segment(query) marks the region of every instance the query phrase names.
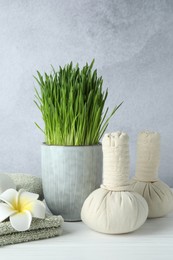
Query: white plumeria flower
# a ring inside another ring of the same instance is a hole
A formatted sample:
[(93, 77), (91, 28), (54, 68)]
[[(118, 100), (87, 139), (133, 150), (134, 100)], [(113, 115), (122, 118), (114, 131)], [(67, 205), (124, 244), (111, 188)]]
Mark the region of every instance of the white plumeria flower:
[(21, 189), (21, 190), (17, 191), (14, 189), (8, 189), (0, 195), (0, 200), (4, 202), (5, 203), (0, 203), (0, 222), (4, 221), (5, 219), (10, 218), (10, 222), (13, 228), (18, 231), (24, 231), (29, 229), (31, 224), (32, 218), (32, 217), (44, 219), (45, 217), (45, 213), (46, 209), (44, 203), (38, 200), (39, 195), (34, 193), (31, 193)]

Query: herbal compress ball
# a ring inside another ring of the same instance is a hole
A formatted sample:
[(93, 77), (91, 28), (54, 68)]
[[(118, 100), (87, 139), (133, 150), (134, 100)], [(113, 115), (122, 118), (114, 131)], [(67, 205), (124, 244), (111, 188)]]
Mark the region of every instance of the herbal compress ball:
[(148, 213), (148, 207), (146, 201), (138, 193), (130, 191), (128, 178), (129, 176), (129, 158), (128, 139), (128, 135), (120, 132), (115, 132), (117, 133), (106, 134), (103, 139), (102, 145), (103, 153), (103, 183), (100, 188), (91, 193), (84, 203), (82, 209), (81, 213), (81, 217), (84, 223), (94, 230), (100, 232), (110, 234), (116, 234), (127, 233), (135, 230), (139, 228), (145, 221), (147, 217)]
[(132, 186), (131, 184), (132, 189), (142, 195), (146, 200), (148, 204), (149, 210), (148, 218), (161, 217), (165, 215), (170, 212), (173, 208), (173, 193), (169, 187), (163, 182), (159, 180), (158, 175), (158, 170), (160, 162), (160, 137), (159, 133), (155, 132), (142, 132), (138, 134), (137, 147), (137, 155), (136, 170), (136, 174), (132, 181)]

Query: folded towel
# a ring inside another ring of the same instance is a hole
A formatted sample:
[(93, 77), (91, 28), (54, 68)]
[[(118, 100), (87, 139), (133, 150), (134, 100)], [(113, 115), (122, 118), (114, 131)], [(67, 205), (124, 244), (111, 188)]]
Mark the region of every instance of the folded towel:
[(18, 190), (22, 188), (29, 192), (31, 192), (39, 194), (39, 199), (42, 200), (44, 199), (43, 191), (42, 186), (42, 182), (41, 178), (38, 177), (33, 175), (20, 173), (9, 173), (8, 176), (10, 176), (14, 183), (15, 183), (17, 191)]
[(8, 245), (13, 244), (31, 241), (36, 240), (49, 238), (61, 235), (62, 234), (62, 230), (63, 218), (60, 216), (46, 216), (46, 218), (44, 219), (33, 219), (29, 230), (23, 232), (19, 232), (14, 229), (11, 225), (9, 221), (4, 222), (0, 224), (0, 246)]

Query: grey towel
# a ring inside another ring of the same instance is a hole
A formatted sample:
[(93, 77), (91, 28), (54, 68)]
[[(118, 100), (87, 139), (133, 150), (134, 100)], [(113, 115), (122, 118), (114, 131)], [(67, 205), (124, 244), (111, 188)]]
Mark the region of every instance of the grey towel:
[(0, 246), (8, 245), (13, 244), (31, 241), (36, 240), (49, 238), (61, 235), (62, 234), (62, 230), (63, 218), (60, 216), (46, 216), (46, 218), (44, 219), (33, 219), (29, 230), (23, 232), (19, 232), (14, 229), (11, 225), (9, 221), (4, 222), (0, 224)]
[(44, 199), (43, 191), (42, 186), (42, 182), (41, 178), (38, 177), (33, 175), (20, 173), (10, 173), (12, 174), (8, 174), (14, 182), (16, 186), (17, 191), (18, 190), (22, 188), (29, 192), (31, 192), (39, 194), (39, 199), (42, 200)]

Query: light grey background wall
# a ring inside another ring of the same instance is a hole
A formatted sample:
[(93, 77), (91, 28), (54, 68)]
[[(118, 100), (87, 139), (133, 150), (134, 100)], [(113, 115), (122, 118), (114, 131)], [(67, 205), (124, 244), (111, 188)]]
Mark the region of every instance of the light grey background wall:
[(130, 137), (131, 175), (135, 171), (135, 144), (138, 131), (148, 129), (160, 132), (162, 139), (160, 177), (173, 187), (173, 1), (161, 0), (76, 0), (0, 0), (0, 172), (26, 172), (37, 175), (41, 175), (40, 158), (40, 145), (43, 140), (43, 135), (35, 128), (34, 121), (41, 122), (41, 117), (33, 103), (34, 95), (34, 81), (32, 76), (37, 70), (50, 72), (50, 63), (55, 66), (62, 65), (72, 60), (82, 65), (94, 57), (96, 61), (95, 65), (104, 79), (104, 87), (109, 89), (109, 96), (107, 104), (110, 108), (124, 100), (124, 104), (111, 122), (108, 131), (122, 130), (127, 131)]

